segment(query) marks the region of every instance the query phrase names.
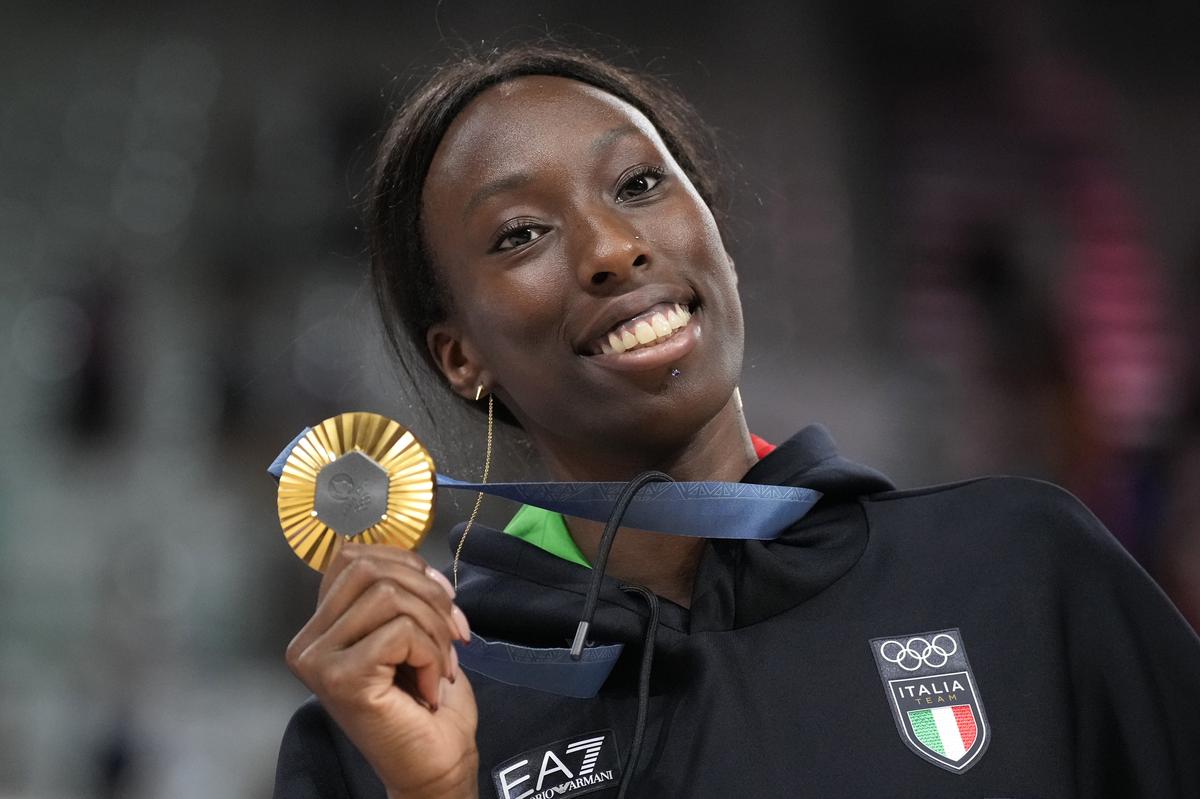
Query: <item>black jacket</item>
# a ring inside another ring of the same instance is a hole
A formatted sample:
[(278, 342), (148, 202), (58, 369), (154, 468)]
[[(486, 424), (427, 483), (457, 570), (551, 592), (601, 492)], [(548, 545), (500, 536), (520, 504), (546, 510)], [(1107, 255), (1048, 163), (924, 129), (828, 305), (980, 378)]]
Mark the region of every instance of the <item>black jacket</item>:
[[(897, 492), (883, 476), (838, 457), (823, 429), (810, 426), (752, 467), (744, 482), (813, 487), (825, 496), (802, 521), (773, 542), (708, 541), (689, 611), (659, 599), (642, 740), (628, 794), (639, 797), (1123, 797), (1200, 797), (1200, 642), (1154, 583), (1077, 500), (1052, 485), (1026, 479), (992, 478)], [(615, 796), (632, 754), (649, 612), (647, 601), (606, 576), (590, 639), (626, 645), (595, 699), (574, 699), (470, 674), (479, 708), (480, 796), (533, 799)], [(458, 602), (483, 637), (542, 647), (565, 647), (575, 630), (591, 573), (502, 532), (476, 527), (464, 548)], [(300, 707), (286, 731), (278, 762), (276, 797), (384, 797), (372, 770), (314, 700)]]

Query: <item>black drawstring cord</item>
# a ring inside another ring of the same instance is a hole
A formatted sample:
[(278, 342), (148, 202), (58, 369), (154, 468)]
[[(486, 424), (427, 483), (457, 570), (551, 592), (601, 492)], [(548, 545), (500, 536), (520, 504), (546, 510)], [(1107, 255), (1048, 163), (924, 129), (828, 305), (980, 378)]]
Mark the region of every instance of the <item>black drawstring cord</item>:
[(634, 734), (618, 793), (617, 799), (624, 799), (628, 787), (632, 781), (632, 776), (636, 768), (642, 747), (649, 700), (651, 674), (658, 622), (659, 610), (659, 602), (654, 593), (642, 586), (630, 584), (621, 586), (621, 590), (631, 593), (638, 593), (645, 599), (649, 607), (649, 619), (644, 639), (642, 660), (639, 672), (638, 703)]
[(653, 482), (674, 482), (671, 477), (659, 471), (647, 471), (639, 474), (625, 484), (615, 502), (602, 536), (593, 570), (592, 579), (586, 599), (583, 613), (569, 652), (574, 660), (580, 660), (595, 612), (609, 554), (622, 518), (634, 496), (642, 487)]
[[(662, 472), (646, 471), (636, 476), (624, 485), (614, 504), (601, 538), (583, 613), (570, 650), (573, 659), (580, 660), (596, 609), (608, 558), (623, 516), (636, 493), (647, 484), (655, 482), (673, 482), (672, 478)], [(649, 604), (650, 615), (644, 642), (642, 661), (639, 673), (638, 704), (634, 734), (618, 793), (618, 799), (624, 798), (636, 766), (643, 740), (649, 699), (651, 669), (658, 622), (659, 606), (657, 597), (645, 587), (634, 585), (622, 585), (621, 590), (640, 594)]]

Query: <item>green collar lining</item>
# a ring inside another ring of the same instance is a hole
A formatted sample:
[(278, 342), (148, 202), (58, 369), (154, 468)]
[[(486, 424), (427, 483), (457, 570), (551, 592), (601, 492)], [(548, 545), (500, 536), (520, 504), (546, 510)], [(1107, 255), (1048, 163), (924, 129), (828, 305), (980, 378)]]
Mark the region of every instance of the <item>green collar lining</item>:
[[(504, 529), (504, 532), (515, 536), (554, 555), (587, 568), (592, 568), (567, 529), (562, 514), (529, 505), (523, 505)], [(757, 458), (761, 459), (774, 450), (775, 446), (751, 433), (751, 438)]]
[(567, 529), (563, 516), (559, 513), (528, 505), (523, 505), (504, 529), (504, 531), (565, 560), (590, 569), (590, 565)]

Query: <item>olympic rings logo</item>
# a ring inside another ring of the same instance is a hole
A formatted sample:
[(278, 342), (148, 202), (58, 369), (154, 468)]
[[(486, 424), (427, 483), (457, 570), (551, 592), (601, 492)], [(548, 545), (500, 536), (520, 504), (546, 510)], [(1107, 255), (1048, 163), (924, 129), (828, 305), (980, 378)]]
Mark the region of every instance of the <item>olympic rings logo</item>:
[(939, 668), (946, 665), (950, 656), (954, 655), (958, 648), (957, 641), (950, 635), (941, 633), (928, 640), (922, 637), (913, 637), (902, 643), (897, 640), (889, 640), (880, 645), (880, 654), (886, 661), (896, 664), (902, 669), (909, 672), (915, 671), (922, 667)]

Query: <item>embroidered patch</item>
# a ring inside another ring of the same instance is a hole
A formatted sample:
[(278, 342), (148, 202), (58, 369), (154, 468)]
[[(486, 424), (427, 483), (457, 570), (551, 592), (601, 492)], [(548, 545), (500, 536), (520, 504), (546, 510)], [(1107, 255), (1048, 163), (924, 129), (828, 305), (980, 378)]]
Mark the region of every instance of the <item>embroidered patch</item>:
[(902, 740), (917, 755), (949, 771), (963, 773), (977, 762), (990, 742), (990, 729), (977, 685), (969, 663), (959, 630), (952, 628), (938, 631), (874, 638), (870, 644)]
[(524, 752), (494, 767), (491, 772), (498, 799), (543, 799), (575, 797), (618, 784), (621, 776), (620, 762), (612, 730), (600, 730), (581, 734)]

